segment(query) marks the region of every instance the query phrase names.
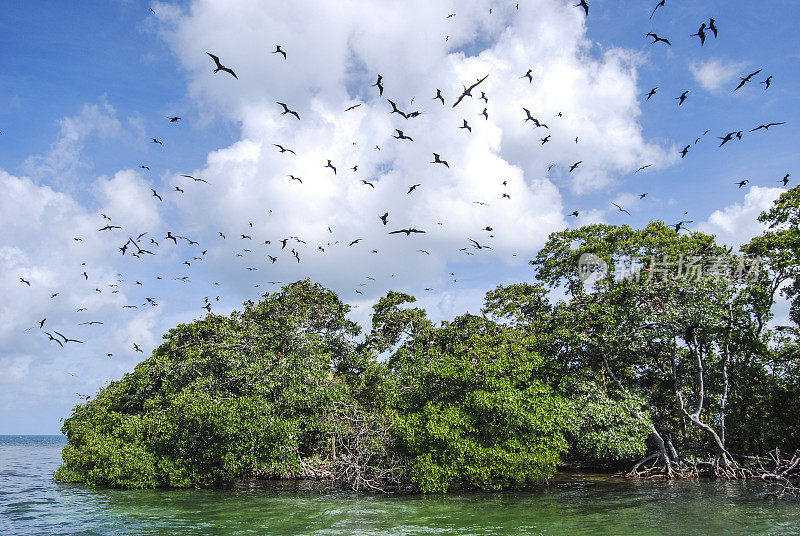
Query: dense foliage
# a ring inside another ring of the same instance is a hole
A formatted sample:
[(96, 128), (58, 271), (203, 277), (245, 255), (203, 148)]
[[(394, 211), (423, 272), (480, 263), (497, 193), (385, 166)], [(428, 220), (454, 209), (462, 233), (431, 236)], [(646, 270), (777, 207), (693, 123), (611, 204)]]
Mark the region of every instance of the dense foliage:
[[(352, 490), (443, 492), (456, 486), (484, 489), (520, 488), (548, 479), (565, 460), (587, 463), (625, 463), (635, 474), (656, 471), (672, 476), (707, 471), (730, 478), (746, 472), (748, 463), (776, 447), (785, 452), (800, 448), (800, 354), (797, 341), (800, 300), (800, 189), (786, 192), (760, 219), (770, 228), (736, 253), (718, 246), (710, 235), (677, 232), (657, 221), (638, 231), (625, 226), (593, 225), (553, 234), (532, 264), (539, 282), (501, 286), (487, 293), (481, 316), (465, 315), (437, 325), (405, 294), (391, 291), (374, 305), (371, 330), (359, 339), (360, 328), (346, 318), (348, 307), (332, 292), (306, 280), (294, 283), (228, 317), (212, 315), (170, 331), (149, 359), (75, 409), (62, 428), (69, 440), (57, 480), (131, 488), (212, 486), (239, 478), (324, 478)], [(775, 299), (781, 293), (791, 302), (791, 325), (770, 326)], [(593, 265), (610, 269), (587, 278), (577, 267), (590, 255)], [(761, 258), (756, 270), (747, 259)]]

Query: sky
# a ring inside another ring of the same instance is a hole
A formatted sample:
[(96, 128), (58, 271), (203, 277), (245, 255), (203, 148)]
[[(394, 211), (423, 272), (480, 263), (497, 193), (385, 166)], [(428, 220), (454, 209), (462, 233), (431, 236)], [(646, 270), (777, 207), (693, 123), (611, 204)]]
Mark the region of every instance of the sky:
[[(0, 25), (0, 175), (0, 434), (57, 433), (71, 408), (145, 359), (171, 327), (212, 313), (227, 314), (283, 284), (307, 277), (336, 291), (352, 308), (350, 317), (367, 329), (372, 305), (390, 289), (412, 294), (436, 321), (480, 310), (485, 292), (499, 285), (535, 279), (530, 261), (553, 232), (597, 222), (643, 227), (655, 219), (716, 235), (720, 243), (739, 246), (763, 230), (756, 218), (786, 189), (779, 180), (790, 173), (788, 188), (795, 185), (800, 141), (800, 53), (793, 43), (800, 13), (794, 1), (668, 1), (651, 16), (656, 0), (590, 0), (588, 17), (574, 0), (474, 0), (467, 2), (418, 0), (340, 1), (189, 0), (180, 2), (92, 1), (77, 3), (30, 0), (5, 6)], [(707, 30), (704, 46), (694, 33), (713, 17), (719, 37)], [(216, 72), (208, 51), (236, 73)], [(486, 77), (472, 92), (454, 107), (463, 89)], [(720, 147), (720, 138), (738, 130), (744, 134)], [(740, 78), (759, 70), (752, 80), (736, 91)], [(651, 44), (648, 31), (671, 42)], [(409, 235), (388, 232), (412, 228), (426, 231)], [(526, 120), (525, 107), (545, 127)], [(749, 130), (767, 123), (785, 123), (753, 132)], [(82, 343), (61, 341), (55, 331)], [(282, 102), (299, 115), (283, 114)], [(433, 163), (435, 153), (449, 165)]]

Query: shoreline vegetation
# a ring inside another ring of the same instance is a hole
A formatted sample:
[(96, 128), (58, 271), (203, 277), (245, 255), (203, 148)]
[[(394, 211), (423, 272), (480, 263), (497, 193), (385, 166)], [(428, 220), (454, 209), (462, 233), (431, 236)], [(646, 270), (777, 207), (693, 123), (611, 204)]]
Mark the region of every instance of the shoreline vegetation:
[[(800, 474), (800, 277), (800, 187), (794, 187), (758, 218), (768, 229), (736, 252), (716, 244), (714, 237), (653, 222), (643, 229), (599, 224), (554, 233), (532, 261), (537, 282), (500, 286), (488, 292), (480, 316), (468, 313), (435, 325), (409, 294), (389, 292), (374, 304), (371, 329), (366, 333), (346, 317), (349, 307), (333, 292), (308, 280), (294, 282), (227, 317), (214, 315), (169, 330), (164, 343), (130, 373), (100, 390), (96, 397), (75, 407), (61, 430), (69, 438), (55, 480), (121, 488), (212, 487), (244, 478), (325, 479), (338, 488), (361, 492), (445, 492), (455, 489), (503, 490), (530, 487), (550, 479), (559, 467), (588, 465), (621, 466), (630, 477), (758, 479), (774, 483), (774, 496), (797, 499)], [(770, 327), (779, 293), (790, 302), (790, 325)]]

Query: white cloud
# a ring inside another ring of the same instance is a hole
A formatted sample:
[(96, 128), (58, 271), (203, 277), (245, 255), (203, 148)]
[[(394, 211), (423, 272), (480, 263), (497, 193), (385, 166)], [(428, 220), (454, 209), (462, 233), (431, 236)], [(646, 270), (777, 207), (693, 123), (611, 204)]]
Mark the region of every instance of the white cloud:
[[(135, 115), (127, 119), (125, 134), (110, 104), (87, 105), (79, 115), (62, 120), (60, 135), (45, 155), (28, 158), (21, 178), (0, 171), (0, 223), (5, 227), (0, 242), (0, 293), (8, 299), (0, 309), (0, 374), (25, 376), (30, 392), (45, 392), (49, 381), (58, 388), (62, 403), (73, 391), (90, 392), (143, 357), (131, 349), (135, 342), (148, 354), (169, 327), (202, 315), (203, 297), (208, 297), (214, 312), (225, 314), (245, 300), (304, 276), (323, 283), (360, 308), (353, 316), (366, 321), (371, 302), (391, 288), (416, 294), (434, 318), (448, 318), (465, 311), (478, 313), (485, 291), (515, 272), (542, 246), (549, 234), (571, 224), (603, 221), (609, 210), (582, 210), (576, 223), (566, 217), (559, 184), (578, 194), (601, 191), (645, 163), (661, 168), (677, 160), (673, 149), (643, 138), (637, 81), (638, 54), (619, 49), (598, 52), (587, 38), (582, 11), (557, 0), (534, 0), (519, 11), (483, 0), (456, 6), (422, 1), (263, 2), (259, 0), (197, 1), (186, 9), (156, 4), (162, 34), (186, 70), (189, 95), (201, 110), (199, 122), (227, 120), (240, 129), (237, 142), (209, 152), (205, 163), (188, 173), (206, 183), (170, 173), (157, 184), (136, 170), (122, 169), (105, 177), (88, 177), (91, 166), (84, 153), (87, 140), (125, 135), (144, 140), (145, 120)], [(43, 316), (47, 326), (86, 341), (59, 348), (37, 326)], [(134, 258), (119, 251), (127, 239), (143, 234), (140, 246), (155, 253)], [(464, 86), (488, 74), (488, 78), (456, 108), (452, 105)], [(206, 51), (217, 54), (239, 77), (216, 73)], [(405, 111), (420, 110), (420, 116), (408, 119), (390, 113), (389, 98)], [(279, 100), (299, 112), (301, 120), (280, 113)], [(412, 227), (427, 231), (410, 237), (387, 232)], [(64, 182), (80, 174), (82, 190), (76, 192)], [(525, 122), (524, 107), (549, 128)], [(383, 75), (384, 95), (369, 85)], [(401, 129), (415, 141), (394, 139), (395, 129)], [(289, 58), (270, 53), (279, 42)], [(434, 151), (450, 165), (431, 164)], [(86, 320), (103, 320), (103, 326), (82, 326)], [(446, 97), (445, 105), (433, 98), (439, 88)], [(533, 70), (533, 83), (522, 77), (529, 68)], [(98, 232), (107, 223), (123, 227)], [(473, 131), (457, 128), (467, 119)], [(470, 240), (492, 247), (477, 250)], [(15, 403), (8, 397), (0, 400), (6, 408)], [(274, 143), (297, 153), (280, 153)], [(338, 172), (323, 167), (330, 158)], [(387, 227), (377, 218), (388, 211)], [(569, 165), (583, 161), (571, 174)]]
[(728, 245), (739, 246), (745, 243), (765, 230), (766, 226), (757, 220), (760, 214), (771, 207), (773, 203), (785, 190), (781, 188), (752, 186), (746, 194), (742, 203), (737, 203), (715, 211), (709, 216), (708, 220), (699, 224), (697, 229), (705, 233), (716, 235), (718, 242)]
[(705, 89), (710, 92), (714, 92), (727, 85), (734, 79), (744, 66), (742, 62), (727, 62), (717, 59), (709, 59), (711, 60), (693, 62), (690, 66), (690, 70), (698, 83)]
[(99, 104), (86, 104), (79, 115), (64, 118), (59, 121), (60, 127), (59, 137), (50, 147), (47, 153), (28, 157), (21, 167), (25, 173), (38, 180), (45, 180), (63, 187), (75, 181), (79, 169), (91, 168), (91, 163), (84, 158), (83, 151), (86, 141), (93, 136), (101, 140), (121, 135), (121, 125), (116, 118), (114, 108), (104, 101)]

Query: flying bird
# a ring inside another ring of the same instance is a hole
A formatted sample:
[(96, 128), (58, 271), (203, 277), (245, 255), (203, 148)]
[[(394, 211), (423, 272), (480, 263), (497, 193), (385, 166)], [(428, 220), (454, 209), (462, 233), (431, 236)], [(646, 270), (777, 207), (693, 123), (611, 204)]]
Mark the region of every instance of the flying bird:
[(390, 232), (387, 234), (394, 234), (405, 233), (408, 237), (412, 233), (425, 233), (425, 231), (416, 229), (414, 228), (410, 228), (406, 229), (402, 229)]
[(388, 219), (388, 212), (387, 212), (382, 215), (377, 217), (382, 221), (382, 222), (384, 226), (387, 225)]
[(178, 116), (174, 116), (172, 117), (168, 117), (170, 123), (171, 122), (179, 122), (182, 118)]
[(295, 151), (283, 147), (282, 145), (278, 144), (272, 144), (277, 147), (281, 153), (289, 152), (296, 155)]
[(362, 105), (360, 104), (362, 103), (358, 103), (358, 104), (353, 105), (344, 110), (345, 112), (350, 111)]
[(471, 91), (485, 80), (490, 76), (488, 74), (482, 78), (477, 80), (474, 84), (472, 84), (469, 88), (465, 87), (464, 90), (453, 105), (454, 108), (460, 103), (465, 96), (470, 96), (472, 98)]
[(382, 84), (382, 76), (378, 73), (376, 83), (369, 87), (377, 87), (379, 90), (379, 95), (382, 96), (384, 88)]
[(574, 6), (577, 7), (581, 7), (585, 10), (585, 15), (588, 16), (589, 12), (589, 7), (586, 1), (587, 0), (580, 0), (580, 2)]
[(692, 36), (697, 36), (699, 37), (701, 42), (701, 46), (703, 46), (706, 38), (705, 30), (706, 28), (706, 24), (702, 23), (697, 33), (689, 35)]
[(665, 38), (663, 38), (652, 32), (650, 32), (645, 35), (650, 37), (654, 40), (650, 44), (654, 44), (658, 42), (663, 42), (667, 44), (668, 46), (672, 46), (669, 40)]
[(435, 163), (442, 164), (449, 168), (449, 165), (447, 161), (441, 159), (439, 154), (435, 153), (433, 153), (434, 157), (434, 161), (430, 162), (431, 163)]
[(208, 182), (204, 179), (200, 178), (195, 178), (194, 176), (182, 174), (181, 176), (187, 178), (189, 178), (196, 182), (202, 182), (206, 183)]
[(414, 141), (411, 137), (404, 135), (403, 131), (398, 129), (395, 129), (397, 133), (397, 135), (392, 137), (396, 139)]
[(163, 146), (163, 143), (157, 139), (155, 138), (150, 138), (152, 139), (152, 143), (156, 143), (162, 146)]
[(715, 23), (715, 19), (714, 18), (710, 18), (709, 22), (708, 29), (712, 31), (716, 40), (718, 33), (718, 29)]
[(651, 21), (656, 11), (659, 7), (664, 7), (666, 2), (666, 0), (660, 0), (655, 7), (652, 12), (650, 16), (650, 19)]
[(234, 72), (233, 70), (223, 65), (222, 64), (217, 56), (207, 51), (207, 55), (211, 57), (215, 63), (216, 67), (213, 73), (216, 73), (221, 70), (227, 72), (233, 76), (234, 78), (238, 80), (238, 76)]
[(285, 60), (286, 60), (287, 57), (286, 52), (281, 49), (281, 45), (279, 44), (277, 45), (276, 46), (276, 50), (271, 53), (274, 54), (278, 53), (282, 54)]
[(645, 100), (650, 100), (651, 97), (654, 96), (659, 88), (659, 86), (655, 86), (657, 87), (652, 88), (647, 95), (647, 99)]
[(685, 90), (680, 96), (675, 98), (675, 100), (679, 100), (679, 106), (682, 105), (687, 98), (687, 97), (689, 90)]
[(765, 84), (765, 90), (769, 89), (773, 75), (770, 75), (768, 78), (763, 81), (762, 81), (759, 83)]
[(742, 87), (747, 83), (751, 81), (752, 77), (758, 74), (763, 70), (761, 69), (760, 69), (756, 71), (752, 73), (751, 73), (745, 77), (740, 77), (740, 82), (738, 86), (733, 90), (736, 91)]
[(720, 145), (721, 148), (727, 142), (732, 140), (733, 138), (737, 133), (738, 132), (729, 132), (731, 133), (727, 133), (724, 137), (719, 137), (717, 138), (723, 141)]
[(290, 114), (294, 115), (298, 120), (300, 119), (299, 115), (296, 111), (290, 110), (286, 104), (281, 102), (276, 102), (276, 103), (283, 107), (284, 111), (280, 115)]
[(445, 104), (445, 100), (442, 94), (440, 89), (437, 88), (436, 93), (437, 91), (435, 98), (434, 96), (433, 100), (439, 99), (442, 103), (444, 106)]
[(751, 130), (750, 131), (750, 132), (754, 132), (758, 130), (763, 129), (768, 130), (770, 127), (785, 124), (785, 122), (773, 122), (766, 124), (762, 124), (755, 128)]
[(407, 192), (407, 194), (409, 194), (414, 190), (422, 184), (417, 183), (419, 184), (415, 184), (411, 186), (410, 186)]
[(335, 175), (336, 173), (336, 167), (332, 165), (330, 158), (329, 160), (328, 158), (326, 166), (323, 167), (331, 168), (333, 171)]
[(532, 69), (528, 69), (526, 73), (521, 77), (519, 78), (527, 78), (529, 79), (529, 83), (532, 83), (533, 80)]
[(690, 147), (690, 145), (686, 145), (680, 152), (680, 153), (682, 156), (682, 158), (684, 158), (688, 152)]
[(570, 173), (579, 166), (582, 162), (583, 161), (578, 161), (570, 166), (569, 171)]
[(466, 119), (463, 120), (463, 125), (457, 128), (461, 129), (465, 129), (469, 131), (470, 132), (472, 132), (472, 130), (468, 123)]
[(624, 209), (620, 206), (617, 204), (613, 202), (610, 203), (615, 206), (621, 212), (623, 212), (629, 215), (630, 217), (631, 213), (628, 210)]
[(740, 189), (751, 181), (748, 180), (746, 179), (734, 183), (737, 184), (738, 184), (738, 188)]

